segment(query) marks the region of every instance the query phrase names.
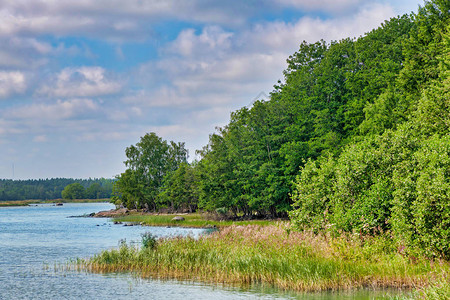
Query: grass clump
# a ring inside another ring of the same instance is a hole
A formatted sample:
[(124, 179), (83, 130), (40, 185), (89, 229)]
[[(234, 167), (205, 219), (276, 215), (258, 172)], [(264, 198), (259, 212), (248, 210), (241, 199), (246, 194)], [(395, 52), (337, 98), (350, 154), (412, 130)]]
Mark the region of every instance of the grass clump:
[(84, 268), (94, 272), (111, 272), (130, 271), (137, 272), (145, 277), (186, 279), (245, 286), (255, 284), (300, 291), (315, 291), (353, 289), (364, 287), (374, 288), (387, 287), (405, 288), (424, 287), (449, 275), (450, 269), (448, 262), (435, 262), (420, 258), (412, 260), (396, 251), (388, 237), (367, 238), (363, 240), (350, 236), (337, 238), (305, 232), (287, 233), (285, 223), (263, 227), (255, 225), (226, 227), (210, 235), (198, 238), (174, 238), (158, 240), (157, 247), (141, 247), (123, 245), (118, 249), (108, 250), (82, 263)]

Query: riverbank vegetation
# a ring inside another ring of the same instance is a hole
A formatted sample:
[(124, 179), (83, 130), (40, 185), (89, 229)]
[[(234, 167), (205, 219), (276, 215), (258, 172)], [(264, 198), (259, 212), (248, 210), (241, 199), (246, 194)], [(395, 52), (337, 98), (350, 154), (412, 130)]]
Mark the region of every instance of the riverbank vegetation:
[(126, 149), (126, 171), (117, 177), (113, 199), (116, 204), (132, 208), (155, 211), (183, 212), (201, 210), (233, 218), (265, 218), (290, 217), (295, 230), (327, 231), (376, 235), (387, 232), (410, 248), (420, 249), (429, 257), (450, 259), (450, 134), (450, 2), (443, 0), (426, 1), (418, 12), (393, 18), (362, 37), (331, 42), (301, 43), (299, 50), (288, 58), (283, 80), (277, 83), (268, 101), (259, 101), (232, 113), (229, 124), (211, 134), (208, 145), (198, 152), (200, 160), (188, 163), (184, 143), (166, 142), (153, 133), (146, 134), (137, 144)]
[[(268, 226), (273, 224), (274, 220), (241, 220), (219, 219), (215, 216), (208, 214), (195, 213), (183, 214), (140, 214), (138, 213), (134, 214), (132, 213), (127, 215), (118, 217), (114, 217), (113, 221), (116, 222), (130, 223), (141, 224), (147, 226), (175, 226), (199, 228), (209, 228), (213, 227), (220, 228), (233, 225), (251, 225)], [(174, 220), (175, 217), (182, 217), (184, 220)], [(287, 222), (287, 220), (279, 220), (279, 222)]]
[(145, 243), (141, 248), (124, 244), (118, 249), (105, 251), (89, 260), (78, 262), (80, 266), (94, 272), (110, 272), (133, 271), (144, 277), (185, 279), (216, 283), (234, 284), (244, 286), (258, 284), (299, 291), (311, 291), (353, 289), (365, 287), (372, 289), (389, 287), (405, 289), (412, 288), (419, 289), (435, 282), (448, 282), (450, 274), (450, 265), (444, 261), (431, 261), (421, 256), (413, 257), (405, 255), (401, 247), (387, 235), (374, 236), (363, 236), (345, 234), (334, 238), (330, 234), (318, 235), (310, 231), (298, 232), (289, 232), (287, 223), (279, 223), (268, 226), (260, 226), (254, 225), (226, 227), (212, 234), (195, 239), (191, 238), (173, 238), (158, 240), (153, 243)]
[(105, 252), (85, 263), (92, 271), (133, 270), (149, 276), (197, 279), (207, 281), (245, 284), (260, 283), (298, 290), (314, 290), (384, 286), (424, 288), (421, 293), (437, 294), (448, 291), (450, 247), (450, 2), (446, 0), (429, 0), (417, 12), (393, 18), (363, 36), (330, 42), (301, 43), (299, 50), (288, 58), (283, 80), (275, 85), (268, 101), (259, 101), (232, 113), (228, 124), (210, 135), (209, 143), (199, 152), (200, 160), (188, 163), (184, 144), (164, 141), (153, 133), (145, 135), (137, 144), (126, 149), (126, 171), (117, 177), (113, 200), (117, 205), (149, 211), (190, 212), (200, 210), (231, 218), (252, 219), (290, 217), (291, 223), (288, 233), (280, 226), (232, 226), (210, 236), (198, 239), (171, 239), (159, 241), (156, 247), (139, 249), (124, 245), (119, 249)]

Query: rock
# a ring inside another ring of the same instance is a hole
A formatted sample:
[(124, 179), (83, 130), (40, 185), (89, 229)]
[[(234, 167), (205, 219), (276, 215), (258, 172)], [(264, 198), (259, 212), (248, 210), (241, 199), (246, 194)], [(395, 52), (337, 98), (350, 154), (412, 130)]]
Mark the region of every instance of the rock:
[(94, 215), (96, 216), (93, 217), (114, 217), (121, 216), (125, 215), (129, 213), (129, 210), (126, 208), (121, 208), (119, 209), (114, 209), (107, 211), (101, 211)]
[(172, 218), (172, 221), (184, 221), (185, 219), (186, 218), (179, 216), (175, 216), (177, 217)]
[(114, 224), (122, 224), (122, 222), (120, 221), (114, 221)]

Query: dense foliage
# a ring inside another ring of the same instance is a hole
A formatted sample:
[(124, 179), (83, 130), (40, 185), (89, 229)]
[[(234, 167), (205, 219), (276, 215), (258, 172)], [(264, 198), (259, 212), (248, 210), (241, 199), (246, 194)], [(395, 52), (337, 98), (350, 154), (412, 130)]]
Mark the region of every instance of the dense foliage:
[(450, 257), (450, 137), (449, 133), (450, 117), (450, 84), (449, 80), (450, 66), (450, 3), (446, 1), (436, 1), (427, 3), (413, 18), (414, 24), (410, 31), (410, 37), (403, 42), (404, 63), (402, 68), (389, 88), (365, 107), (366, 117), (359, 127), (361, 134), (338, 154), (330, 152), (316, 160), (310, 159), (301, 171), (297, 180), (293, 196), (294, 208), (290, 216), (298, 228), (314, 228), (318, 230), (330, 227), (337, 231), (344, 231), (375, 234), (381, 231), (391, 230), (396, 238), (423, 251), (430, 256)]
[(29, 200), (29, 199), (44, 200), (57, 199), (63, 197), (62, 192), (68, 185), (75, 183), (79, 183), (84, 190), (82, 198), (91, 199), (95, 199), (110, 198), (112, 192), (113, 180), (101, 178), (102, 179), (81, 179), (59, 178), (55, 178), (53, 179), (25, 180), (16, 180), (0, 179), (0, 201)]
[[(340, 153), (343, 146), (354, 140), (361, 130), (371, 132), (376, 128), (366, 120), (366, 115), (375, 114), (380, 110), (370, 107), (374, 100), (385, 94), (394, 93), (395, 89), (392, 85), (399, 73), (405, 60), (402, 47), (415, 23), (407, 15), (389, 20), (379, 28), (358, 39), (347, 39), (329, 44), (323, 41), (312, 44), (302, 43), (298, 51), (287, 59), (288, 67), (284, 72), (284, 82), (279, 82), (272, 94), (269, 102), (258, 101), (250, 108), (245, 107), (233, 113), (229, 124), (211, 136), (209, 144), (200, 153), (203, 159), (198, 163), (199, 179), (199, 207), (210, 210), (217, 209), (232, 211), (235, 215), (283, 216), (290, 209), (292, 188), (291, 184), (306, 160), (315, 160), (325, 152), (335, 154)], [(385, 123), (377, 126), (389, 127), (393, 125)]]
[[(166, 207), (173, 211), (201, 209), (235, 217), (273, 217), (290, 215), (296, 229), (328, 230), (372, 234), (389, 231), (400, 241), (424, 251), (431, 256), (450, 257), (450, 117), (449, 80), (450, 48), (450, 1), (434, 0), (425, 2), (416, 14), (400, 16), (387, 21), (364, 36), (330, 42), (302, 43), (298, 51), (288, 58), (283, 80), (276, 84), (269, 101), (258, 101), (232, 113), (229, 124), (210, 135), (209, 142), (199, 153), (201, 158), (192, 164), (187, 164), (183, 145), (163, 141), (154, 134), (147, 135), (134, 147), (127, 148), (127, 171), (120, 175), (116, 187), (124, 204), (130, 207), (159, 209)], [(177, 151), (181, 154), (174, 158)]]

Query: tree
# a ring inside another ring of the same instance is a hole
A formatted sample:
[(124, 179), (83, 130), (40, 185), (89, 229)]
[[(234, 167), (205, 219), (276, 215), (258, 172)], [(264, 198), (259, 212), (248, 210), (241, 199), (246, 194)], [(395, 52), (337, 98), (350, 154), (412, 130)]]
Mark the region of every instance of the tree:
[(175, 171), (180, 164), (187, 161), (187, 151), (183, 143), (168, 142), (159, 137), (154, 133), (149, 133), (142, 137), (137, 144), (126, 148), (126, 155), (128, 159), (124, 162), (128, 169), (117, 177), (117, 181), (115, 185), (116, 200), (120, 200), (125, 205), (130, 208), (153, 210), (157, 210), (157, 197), (160, 192), (164, 177), (169, 173)]
[(176, 171), (168, 173), (164, 179), (163, 186), (159, 195), (159, 201), (162, 206), (167, 206), (173, 212), (184, 210), (188, 210), (192, 212), (196, 210), (198, 201), (197, 182), (196, 174), (195, 174), (193, 166), (187, 163), (181, 163), (179, 167)]
[(99, 199), (103, 197), (104, 191), (99, 182), (93, 182), (86, 190), (86, 198), (91, 199)]
[(63, 199), (81, 199), (85, 198), (85, 189), (80, 183), (76, 182), (77, 183), (74, 183), (67, 185), (61, 193)]
[(412, 34), (404, 43), (402, 55), (405, 59), (403, 68), (389, 86), (387, 90), (366, 106), (365, 117), (361, 127), (362, 136), (357, 136), (339, 152), (334, 155), (324, 155), (307, 163), (297, 180), (293, 194), (294, 210), (290, 213), (293, 224), (299, 229), (309, 228), (318, 229), (334, 228), (341, 231), (376, 234), (381, 231), (390, 231), (391, 235), (402, 243), (433, 257), (450, 258), (450, 138), (448, 129), (450, 125), (450, 27), (449, 23), (450, 3), (446, 1), (427, 1), (414, 20)]

